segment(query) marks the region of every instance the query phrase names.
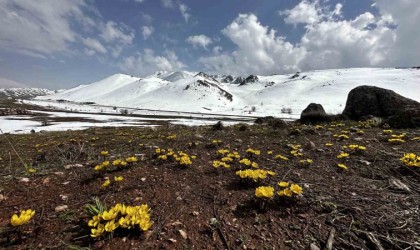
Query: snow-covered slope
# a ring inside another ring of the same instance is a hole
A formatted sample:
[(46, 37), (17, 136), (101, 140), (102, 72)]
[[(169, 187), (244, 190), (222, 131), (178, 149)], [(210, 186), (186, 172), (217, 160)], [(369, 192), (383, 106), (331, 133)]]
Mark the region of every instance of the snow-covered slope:
[(0, 89), (0, 99), (3, 98), (14, 98), (25, 99), (29, 99), (33, 98), (37, 96), (41, 96), (52, 95), (56, 93), (47, 89), (37, 88), (3, 88), (5, 89)]
[(351, 68), (353, 69), (321, 70), (285, 75), (262, 76), (256, 75), (245, 77), (208, 75), (201, 72), (159, 72), (144, 78), (138, 78), (120, 74), (111, 76), (98, 82), (81, 86), (49, 96), (39, 97), (37, 99), (61, 99), (79, 102), (93, 102), (104, 105), (166, 110), (204, 112), (213, 112), (229, 114), (243, 114), (285, 116), (280, 110), (290, 108), (292, 112), (292, 117), (296, 117), (309, 103), (314, 102), (322, 104), (328, 113), (340, 113), (344, 108), (347, 96), (350, 90), (361, 85), (372, 85), (392, 90), (406, 97), (420, 101), (420, 70), (416, 69)]

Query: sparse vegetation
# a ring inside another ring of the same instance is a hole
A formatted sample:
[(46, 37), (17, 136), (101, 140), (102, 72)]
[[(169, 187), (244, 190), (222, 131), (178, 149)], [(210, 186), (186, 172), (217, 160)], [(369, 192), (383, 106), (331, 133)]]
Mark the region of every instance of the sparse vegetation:
[[(356, 122), (347, 121), (314, 125), (286, 124), (282, 129), (275, 129), (266, 122), (241, 129), (241, 125), (225, 127), (216, 131), (213, 126), (193, 127), (176, 126), (156, 128), (93, 128), (83, 131), (50, 132), (42, 134), (4, 135), (0, 136), (0, 174), (1, 178), (0, 201), (0, 248), (25, 249), (52, 245), (62, 249), (111, 248), (165, 248), (174, 249), (208, 247), (219, 249), (244, 247), (257, 249), (263, 245), (271, 249), (307, 248), (313, 243), (324, 246), (333, 227), (336, 232), (334, 247), (338, 249), (371, 248), (372, 244), (380, 244), (384, 249), (417, 248), (419, 218), (415, 209), (420, 205), (416, 188), (419, 184), (419, 160), (418, 151), (420, 134), (415, 130), (390, 130), (377, 127), (367, 127)], [(267, 228), (277, 228), (263, 238), (251, 236), (265, 234)], [(392, 144), (389, 139), (402, 139), (406, 143)], [(28, 211), (28, 206), (32, 209), (29, 214), (19, 217), (20, 211)], [(307, 148), (307, 140), (312, 141), (316, 148)], [(366, 238), (366, 233), (375, 237), (375, 243)], [(295, 129), (301, 132), (290, 135)], [(29, 174), (28, 168), (36, 170)]]

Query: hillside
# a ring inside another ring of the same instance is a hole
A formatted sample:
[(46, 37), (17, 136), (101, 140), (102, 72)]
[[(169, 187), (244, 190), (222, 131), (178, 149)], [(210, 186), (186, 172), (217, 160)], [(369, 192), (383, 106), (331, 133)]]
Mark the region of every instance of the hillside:
[(52, 95), (56, 93), (55, 91), (47, 90), (49, 89), (35, 88), (5, 88), (1, 89), (0, 87), (0, 99), (10, 98), (21, 99), (31, 99), (40, 96)]
[(80, 102), (93, 102), (103, 105), (181, 111), (206, 112), (214, 112), (232, 114), (247, 114), (253, 109), (262, 115), (278, 115), (282, 108), (290, 108), (293, 114), (299, 114), (309, 103), (314, 102), (322, 104), (328, 113), (340, 113), (344, 107), (348, 92), (355, 87), (361, 85), (372, 85), (392, 90), (406, 97), (420, 101), (420, 70), (415, 69), (353, 68), (351, 69), (321, 70), (285, 75), (278, 75), (266, 76), (252, 75), (247, 77), (223, 76), (184, 71), (180, 72), (159, 72), (144, 78), (138, 78), (120, 74), (111, 76), (103, 80), (64, 91), (50, 96), (38, 97), (38, 99), (66, 100)]

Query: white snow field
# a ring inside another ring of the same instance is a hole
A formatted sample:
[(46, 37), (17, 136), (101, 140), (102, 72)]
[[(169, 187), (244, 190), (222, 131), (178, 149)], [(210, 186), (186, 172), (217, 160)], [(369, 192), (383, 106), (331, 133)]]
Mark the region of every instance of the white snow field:
[[(233, 83), (236, 78), (231, 82), (222, 82), (223, 76), (209, 76), (203, 73), (189, 72), (159, 72), (144, 78), (139, 78), (121, 74), (116, 74), (95, 83), (80, 86), (53, 95), (37, 97), (32, 103), (40, 105), (50, 105), (60, 108), (87, 111), (98, 112), (97, 107), (73, 106), (74, 103), (61, 103), (55, 106), (49, 102), (38, 102), (42, 100), (65, 100), (75, 102), (93, 102), (99, 105), (147, 109), (158, 111), (171, 111), (237, 115), (264, 116), (271, 115), (276, 117), (293, 118), (298, 118), (301, 112), (309, 103), (313, 102), (322, 104), (327, 113), (337, 114), (343, 111), (348, 94), (351, 89), (361, 85), (372, 85), (392, 90), (401, 95), (420, 102), (420, 70), (414, 69), (372, 68), (350, 68), (348, 69), (318, 70), (296, 74), (263, 76), (255, 76), (259, 78), (254, 82), (238, 84)], [(282, 108), (291, 108), (292, 115), (280, 113)]]
[[(336, 114), (343, 112), (349, 91), (357, 86), (370, 85), (392, 90), (401, 95), (420, 102), (420, 70), (408, 68), (404, 69), (386, 68), (351, 68), (345, 69), (320, 70), (286, 75), (254, 76), (239, 78), (235, 76), (209, 75), (203, 73), (182, 71), (178, 72), (157, 72), (144, 78), (140, 78), (121, 74), (114, 75), (94, 83), (83, 85), (46, 96), (40, 96), (30, 100), (20, 100), (23, 102), (67, 112), (50, 112), (49, 115), (60, 117), (67, 117), (71, 116), (91, 119), (99, 122), (59, 123), (41, 127), (39, 122), (19, 117), (1, 117), (0, 126), (5, 132), (17, 133), (15, 132), (28, 133), (31, 129), (40, 130), (56, 130), (79, 129), (95, 126), (151, 126), (150, 120), (158, 121), (163, 120), (174, 124), (195, 125), (213, 124), (218, 120), (223, 120), (226, 125), (242, 122), (250, 123), (257, 117), (272, 116), (288, 119), (297, 119), (304, 108), (311, 102), (322, 104), (327, 113)], [(125, 111), (128, 115), (120, 116)], [(292, 113), (285, 112), (288, 108)]]

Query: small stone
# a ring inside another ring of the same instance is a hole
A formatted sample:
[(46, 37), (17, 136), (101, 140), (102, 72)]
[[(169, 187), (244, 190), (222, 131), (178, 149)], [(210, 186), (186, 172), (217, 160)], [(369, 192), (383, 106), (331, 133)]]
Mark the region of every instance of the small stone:
[(50, 182), (50, 178), (48, 177), (44, 179), (42, 183), (44, 184), (42, 185), (45, 185), (49, 183)]
[(182, 197), (179, 196), (177, 197), (176, 198), (177, 201), (182, 201)]
[(199, 212), (198, 211), (194, 211), (193, 210), (192, 215), (197, 216), (199, 215)]
[(1, 201), (6, 200), (6, 197), (4, 195), (0, 194), (0, 202), (3, 202)]
[(320, 250), (320, 249), (315, 243), (311, 243), (310, 246), (310, 250)]
[(123, 237), (122, 240), (124, 242), (128, 241), (127, 240), (127, 237)]
[(68, 196), (64, 195), (59, 195), (60, 197), (63, 201), (67, 201), (68, 200)]
[(68, 206), (66, 205), (60, 205), (61, 206), (58, 206), (55, 208), (55, 212), (60, 212), (64, 211), (68, 209)]
[(178, 230), (182, 237), (182, 238), (186, 240), (188, 237), (186, 232), (182, 230)]
[(60, 176), (64, 175), (64, 172), (54, 172), (55, 175)]
[(67, 165), (63, 167), (67, 170), (73, 168), (80, 168), (84, 166), (81, 164), (70, 164), (72, 165)]
[(356, 141), (363, 141), (365, 139), (358, 137), (353, 139)]
[(24, 177), (20, 179), (19, 182), (21, 182), (25, 183), (29, 182), (29, 178)]
[(69, 181), (61, 183), (64, 185), (67, 185), (71, 182)]
[(179, 221), (176, 221), (171, 224), (173, 226), (179, 226), (183, 224)]
[(178, 241), (172, 238), (171, 238), (167, 240), (172, 243), (176, 243)]
[(143, 183), (144, 182), (146, 181), (146, 177), (145, 179), (144, 177), (140, 179)]

